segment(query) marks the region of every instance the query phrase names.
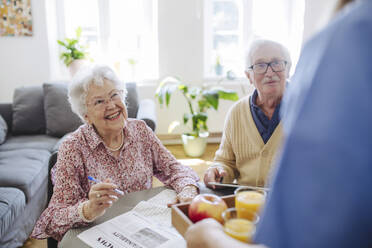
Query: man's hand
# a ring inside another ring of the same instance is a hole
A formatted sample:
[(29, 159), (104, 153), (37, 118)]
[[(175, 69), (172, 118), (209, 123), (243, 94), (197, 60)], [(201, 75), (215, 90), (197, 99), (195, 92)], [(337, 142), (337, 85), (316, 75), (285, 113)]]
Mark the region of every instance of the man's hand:
[(220, 182), (223, 177), (226, 176), (227, 176), (227, 172), (224, 169), (216, 167), (212, 167), (208, 168), (204, 175), (204, 184), (208, 187), (213, 189), (217, 189), (215, 185), (209, 185), (209, 182)]

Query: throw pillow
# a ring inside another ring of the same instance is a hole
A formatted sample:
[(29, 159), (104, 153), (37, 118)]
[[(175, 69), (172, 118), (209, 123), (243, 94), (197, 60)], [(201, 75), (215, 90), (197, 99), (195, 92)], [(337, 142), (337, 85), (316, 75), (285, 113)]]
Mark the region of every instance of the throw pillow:
[(43, 91), (41, 86), (29, 86), (23, 87), (16, 88), (14, 93), (13, 100), (13, 111), (12, 134), (45, 134), (45, 118), (44, 114), (43, 101)]
[(7, 133), (7, 128), (8, 130), (7, 124), (1, 115), (0, 116), (0, 144), (4, 143), (6, 139)]
[(130, 82), (129, 82), (125, 84), (126, 86), (127, 91), (126, 104), (129, 118), (136, 118), (137, 116), (139, 104), (138, 101), (138, 96), (136, 83)]
[(61, 137), (67, 133), (71, 132), (77, 129), (82, 123), (81, 119), (74, 113), (72, 111), (70, 105), (68, 101), (67, 91), (67, 83), (59, 82), (54, 83), (43, 83), (44, 95), (44, 107), (46, 122), (46, 134), (57, 137)]

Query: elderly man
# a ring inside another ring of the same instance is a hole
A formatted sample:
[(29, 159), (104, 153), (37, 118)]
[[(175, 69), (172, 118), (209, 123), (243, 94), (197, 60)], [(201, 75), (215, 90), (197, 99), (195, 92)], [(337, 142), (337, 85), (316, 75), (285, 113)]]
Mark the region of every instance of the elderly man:
[(247, 55), (245, 72), (250, 82), (255, 88), (253, 94), (242, 99), (233, 106), (229, 112), (226, 120), (221, 144), (215, 156), (214, 163), (206, 172), (204, 176), (204, 182), (208, 187), (210, 182), (220, 182), (223, 177), (223, 182), (227, 183), (237, 179), (239, 184), (263, 186), (266, 182), (271, 170), (271, 166), (282, 139), (282, 130), (279, 113), (282, 99), (286, 86), (286, 80), (288, 77), (291, 64), (291, 60), (288, 50), (282, 45), (276, 42), (268, 40), (257, 40), (253, 42)]

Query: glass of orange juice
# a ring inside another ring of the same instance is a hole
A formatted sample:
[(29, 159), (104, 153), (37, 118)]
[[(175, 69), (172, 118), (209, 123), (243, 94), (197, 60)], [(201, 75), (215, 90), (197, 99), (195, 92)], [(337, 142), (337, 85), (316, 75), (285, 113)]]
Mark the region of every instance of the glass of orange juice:
[(223, 212), (222, 215), (224, 222), (224, 229), (225, 233), (234, 238), (243, 242), (247, 243), (251, 243), (251, 239), (255, 231), (255, 224), (258, 220), (258, 216), (256, 214), (252, 213), (255, 217), (254, 221), (246, 220), (248, 219), (239, 218), (237, 212), (236, 208), (229, 208)]
[(243, 186), (238, 188), (235, 191), (235, 208), (237, 209), (237, 213), (239, 218), (244, 218), (249, 220), (253, 220), (255, 218), (254, 214), (259, 214), (259, 212), (261, 208), (265, 201), (266, 195), (266, 191), (262, 190), (253, 190), (249, 188)]

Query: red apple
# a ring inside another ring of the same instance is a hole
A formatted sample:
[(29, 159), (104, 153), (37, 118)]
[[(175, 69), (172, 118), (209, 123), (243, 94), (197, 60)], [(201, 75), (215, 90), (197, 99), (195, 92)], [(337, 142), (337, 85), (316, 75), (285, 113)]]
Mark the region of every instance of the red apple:
[(227, 206), (224, 200), (218, 196), (213, 194), (200, 194), (195, 197), (192, 201), (189, 207), (188, 212), (189, 217), (194, 223), (206, 218), (213, 218), (221, 223), (223, 223), (222, 214), (222, 212), (226, 210)]

